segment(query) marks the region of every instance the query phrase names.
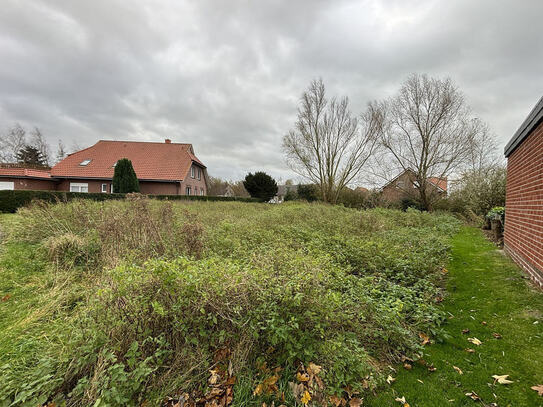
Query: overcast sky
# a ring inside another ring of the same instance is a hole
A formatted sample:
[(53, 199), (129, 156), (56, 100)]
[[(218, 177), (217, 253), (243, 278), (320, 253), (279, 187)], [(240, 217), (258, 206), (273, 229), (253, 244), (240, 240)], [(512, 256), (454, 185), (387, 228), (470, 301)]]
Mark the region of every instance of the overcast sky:
[(426, 73), (438, 77), (450, 76), (464, 93), (476, 116), (488, 122), (503, 147), (543, 93), (543, 43), (541, 31), (543, 0), (384, 1), (237, 0), (62, 1), (2, 0), (0, 11), (0, 127), (2, 132), (16, 122), (29, 127), (38, 126), (55, 149), (60, 138), (68, 146), (87, 146), (100, 139), (162, 141), (166, 138), (193, 144), (197, 155), (208, 166), (209, 174), (239, 180), (247, 171), (264, 170), (279, 178), (295, 178), (287, 168), (281, 150), (281, 138), (293, 125), (300, 96), (313, 78), (322, 77), (330, 95), (349, 95), (353, 112), (362, 112), (369, 101), (392, 95), (411, 72)]

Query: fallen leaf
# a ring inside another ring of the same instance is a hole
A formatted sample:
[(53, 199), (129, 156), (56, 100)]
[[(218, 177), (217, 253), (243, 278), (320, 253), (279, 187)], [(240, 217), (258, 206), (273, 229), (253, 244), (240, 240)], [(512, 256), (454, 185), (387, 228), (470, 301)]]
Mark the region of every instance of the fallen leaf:
[(296, 376), (298, 381), (302, 382), (306, 382), (309, 381), (309, 375), (306, 373), (302, 373), (298, 372)]
[(465, 393), (466, 397), (467, 396), (476, 401), (481, 400), (481, 399), (476, 393), (472, 391), (473, 392)]
[(404, 363), (403, 367), (407, 370), (411, 370), (412, 369), (412, 365), (408, 363)]
[(11, 295), (9, 294), (4, 295), (1, 299), (1, 302), (5, 302), (11, 298)]
[(487, 322), (486, 321), (482, 321), (481, 324), (486, 326), (487, 324)]
[(301, 402), (305, 405), (309, 404), (308, 403), (311, 399), (311, 397), (308, 391), (306, 390), (303, 395), (301, 399)]
[(419, 337), (420, 337), (422, 341), (421, 344), (423, 346), (429, 343), (430, 339), (429, 336), (424, 333), (419, 333)]
[(409, 403), (406, 402), (405, 397), (401, 397), (401, 398), (398, 397), (394, 400), (400, 402), (400, 404), (401, 402), (403, 407), (410, 407)]
[(422, 384), (424, 384), (424, 382), (422, 380), (418, 379), (417, 380), (418, 382)]
[(331, 404), (336, 407), (340, 407), (339, 406), (341, 403), (341, 399), (338, 397), (334, 395), (333, 395), (329, 397), (330, 401)]
[(387, 383), (389, 384), (393, 383), (396, 379), (390, 375), (389, 374), (386, 380)]
[(475, 350), (471, 348), (468, 348), (464, 350), (467, 352), (470, 353), (475, 353)]
[(493, 333), (492, 335), (497, 339), (502, 339), (502, 338), (501, 334), (497, 333)]
[(445, 268), (442, 268), (441, 272), (444, 274), (447, 274), (448, 272), (449, 271)]
[(504, 385), (513, 383), (513, 381), (507, 379), (507, 377), (510, 375), (494, 375), (492, 376), (495, 380), (494, 384), (495, 383), (497, 382)]
[(472, 338), (468, 338), (468, 341), (478, 346), (479, 346), (483, 343), (480, 340), (474, 337)]
[(453, 366), (454, 370), (458, 372), (458, 374), (462, 375), (463, 373), (463, 372), (459, 367), (455, 366)]
[(324, 384), (322, 380), (323, 379), (321, 379), (317, 376), (314, 377), (316, 384), (317, 382), (317, 386), (321, 389), (325, 388), (324, 387)]
[(217, 370), (213, 369), (209, 371), (211, 375), (208, 380), (209, 385), (213, 385), (217, 383), (220, 379), (220, 377)]
[(541, 383), (540, 385), (532, 386), (531, 389), (537, 391), (539, 396), (543, 396), (543, 386)]
[(277, 382), (279, 377), (276, 375), (272, 375), (264, 380), (263, 383), (264, 386), (272, 386)]
[(289, 382), (289, 387), (290, 387), (293, 394), (296, 399), (299, 399), (302, 394), (304, 390), (304, 385), (301, 383), (298, 384), (293, 382)]
[(229, 360), (228, 367), (228, 374), (229, 376), (233, 376), (233, 365), (231, 360)]
[(255, 396), (259, 396), (258, 395), (262, 394), (263, 387), (262, 384), (258, 384), (253, 392), (254, 397)]
[(438, 369), (433, 366), (434, 365), (429, 365), (431, 366), (428, 366), (428, 371), (430, 372), (434, 372)]
[(349, 402), (349, 406), (352, 407), (360, 407), (362, 403), (362, 399), (358, 398), (352, 398)]
[(317, 375), (321, 372), (322, 368), (322, 367), (311, 362), (310, 362), (307, 371), (311, 374)]
[(470, 332), (470, 329), (467, 328), (462, 330), (462, 334), (466, 334)]

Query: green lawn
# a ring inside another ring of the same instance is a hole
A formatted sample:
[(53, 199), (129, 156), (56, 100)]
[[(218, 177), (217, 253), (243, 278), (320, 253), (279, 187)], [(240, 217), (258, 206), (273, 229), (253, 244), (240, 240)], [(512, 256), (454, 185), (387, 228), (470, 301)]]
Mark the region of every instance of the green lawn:
[[(529, 387), (543, 383), (543, 294), (532, 287), (526, 279), (525, 274), (491, 243), (486, 240), (478, 229), (464, 227), (453, 240), (452, 259), (449, 268), (448, 295), (443, 304), (450, 317), (445, 329), (451, 337), (443, 343), (428, 345), (426, 349), (425, 361), (438, 369), (430, 373), (426, 367), (416, 363), (411, 371), (399, 367), (397, 375), (391, 371), (396, 380), (389, 389), (364, 404), (371, 406), (399, 406), (396, 397), (404, 397), (411, 406), (467, 406), (480, 404), (467, 397), (464, 393), (475, 392), (480, 396), (484, 405), (513, 406), (543, 406), (543, 398)], [(495, 384), (492, 375), (506, 375), (515, 383), (507, 385)], [(479, 346), (474, 345), (466, 339), (475, 337), (483, 343)], [(458, 373), (452, 366), (460, 368), (464, 374)], [(475, 349), (475, 353), (467, 353), (467, 348)], [(495, 339), (494, 333), (500, 334), (502, 339)], [(465, 329), (471, 330), (467, 335), (461, 332)]]

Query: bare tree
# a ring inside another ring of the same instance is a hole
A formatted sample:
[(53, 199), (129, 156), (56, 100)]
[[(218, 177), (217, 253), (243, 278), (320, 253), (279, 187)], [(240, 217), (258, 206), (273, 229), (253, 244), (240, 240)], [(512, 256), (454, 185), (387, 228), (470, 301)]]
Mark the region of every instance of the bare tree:
[(474, 119), (474, 125), (478, 127), (477, 137), (475, 137), (472, 148), (469, 154), (465, 170), (471, 173), (485, 172), (489, 169), (503, 167), (505, 163), (503, 156), (498, 150), (498, 145), (495, 138), (487, 124), (478, 119)]
[(377, 130), (380, 124), (379, 113), (369, 110), (359, 118), (353, 116), (349, 109), (348, 97), (327, 99), (323, 80), (314, 80), (302, 96), (295, 128), (283, 137), (283, 149), (287, 156), (287, 162), (291, 169), (305, 178), (318, 185), (323, 201), (335, 203), (341, 191), (358, 176), (371, 154), (376, 144), (377, 138)]
[(481, 137), (488, 134), (488, 127), (478, 119), (473, 118), (462, 94), (450, 79), (435, 79), (424, 75), (412, 74), (401, 87), (397, 95), (387, 100), (373, 104), (374, 109), (383, 120), (383, 125), (379, 127), (380, 140), (383, 147), (384, 155), (380, 160), (387, 163), (387, 170), (393, 169), (396, 173), (410, 169), (415, 175), (414, 185), (422, 206), (430, 209), (439, 195), (438, 190), (431, 186), (431, 178), (441, 179), (461, 170), (472, 160), (476, 160), (474, 149)]
[(55, 159), (55, 164), (61, 161), (67, 156), (66, 151), (66, 149), (64, 143), (60, 140), (59, 139), (58, 144), (57, 151)]
[(0, 135), (0, 161), (6, 163), (13, 163), (17, 162), (17, 155), (21, 149), (23, 149), (27, 143), (26, 136), (26, 132), (24, 128), (19, 124), (15, 124), (12, 128), (8, 129), (6, 133)]

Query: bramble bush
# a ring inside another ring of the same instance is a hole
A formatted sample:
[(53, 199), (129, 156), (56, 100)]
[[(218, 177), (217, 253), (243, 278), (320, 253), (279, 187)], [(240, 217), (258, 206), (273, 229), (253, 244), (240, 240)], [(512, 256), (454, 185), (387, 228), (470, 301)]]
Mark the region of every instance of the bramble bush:
[(459, 224), (452, 216), (381, 209), (359, 211), (339, 206), (299, 203), (272, 205), (229, 202), (162, 202), (146, 199), (107, 202), (77, 201), (59, 204), (35, 204), (20, 210), (10, 226), (5, 247), (37, 258), (47, 266), (36, 268), (30, 278), (35, 298), (19, 299), (20, 316), (11, 329), (0, 334), (0, 404), (34, 405), (52, 401), (69, 405), (160, 405), (166, 396), (204, 388), (217, 351), (227, 347), (233, 372), (246, 385), (234, 389), (234, 405), (248, 399), (256, 405), (259, 397), (252, 395), (257, 362), (282, 367), (283, 381), (288, 381), (299, 364), (316, 363), (322, 366), (327, 394), (341, 394), (346, 386), (362, 393), (377, 389), (384, 381), (384, 366), (406, 358), (419, 358), (424, 352), (419, 336), (421, 332), (438, 338), (444, 317), (435, 299), (442, 297), (442, 269), (448, 261), (448, 240)]

